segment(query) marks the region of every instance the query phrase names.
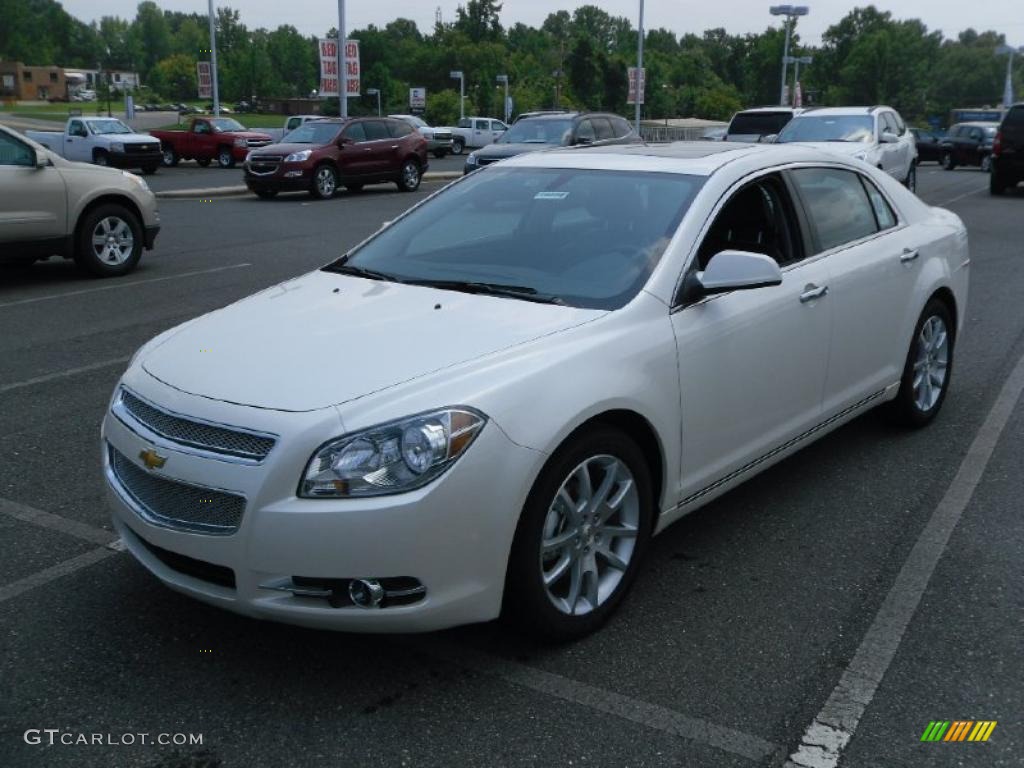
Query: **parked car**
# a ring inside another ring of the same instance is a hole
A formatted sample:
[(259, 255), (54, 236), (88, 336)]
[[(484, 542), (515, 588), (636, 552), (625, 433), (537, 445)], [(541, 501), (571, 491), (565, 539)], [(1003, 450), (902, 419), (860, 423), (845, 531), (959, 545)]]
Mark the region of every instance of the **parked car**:
[(640, 143), (642, 139), (634, 132), (630, 123), (618, 115), (607, 113), (572, 112), (547, 114), (518, 121), (492, 145), (473, 151), (467, 158), (463, 173), (467, 174), (487, 165), (519, 154), (561, 146), (624, 144)]
[(914, 136), (916, 148), (918, 153), (918, 163), (930, 161), (940, 162), (942, 157), (941, 142), (942, 136), (938, 133), (929, 129), (917, 128), (910, 128), (911, 132)]
[(990, 192), (994, 195), (1003, 195), (1007, 188), (1011, 188), (1024, 179), (1024, 103), (1019, 103), (1012, 106), (1004, 116), (994, 140), (992, 154), (992, 165), (990, 175)]
[(247, 101), (243, 100), (235, 104), (234, 111), (238, 113), (246, 113), (255, 111), (254, 105)]
[(86, 162), (120, 168), (137, 168), (148, 174), (156, 173), (161, 161), (160, 145), (151, 135), (136, 133), (117, 118), (76, 116), (68, 119), (63, 131), (45, 131), (27, 130), (25, 135), (59, 155), (71, 161)]
[(160, 227), (156, 198), (141, 177), (124, 171), (66, 160), (42, 145), (5, 127), (0, 127), (0, 261), (29, 262), (54, 256), (73, 259), (80, 268), (100, 277), (124, 275), (136, 267), (144, 249), (152, 249)]
[(440, 160), (452, 152), (453, 137), (451, 131), (444, 128), (430, 127), (420, 116), (397, 114), (388, 117), (404, 121), (421, 134), (428, 141), (428, 151)]
[(725, 132), (724, 140), (729, 141), (748, 143), (754, 143), (759, 142), (770, 136), (776, 136), (795, 116), (803, 111), (799, 108), (777, 107), (759, 107), (740, 111), (733, 116)]
[(329, 265), (162, 333), (139, 350), (114, 391), (101, 431), (102, 458), (116, 532), (134, 557), (174, 590), (250, 617), (356, 632), (426, 631), (508, 615), (532, 633), (564, 640), (594, 631), (612, 614), (636, 579), (653, 534), (858, 415), (882, 404), (898, 420), (920, 428), (942, 409), (967, 311), (969, 259), (965, 226), (954, 213), (928, 206), (876, 167), (810, 147), (693, 142), (664, 146), (623, 146), (530, 153), (447, 186)]
[(860, 107), (812, 108), (793, 118), (776, 138), (777, 144), (798, 142), (813, 145), (819, 148), (848, 155), (883, 170), (901, 182), (912, 191), (916, 190), (916, 175), (917, 153), (915, 138), (898, 113), (889, 106)]
[(331, 118), (307, 122), (286, 136), (286, 143), (271, 145), (250, 153), (245, 162), (245, 184), (261, 198), (271, 198), (281, 191), (307, 191), (317, 199), (331, 198), (339, 186), (345, 186), (349, 191), (358, 192), (367, 184), (395, 182), (401, 191), (415, 191), (429, 166), (426, 140), (405, 122), (386, 118), (359, 118), (346, 120)]
[(940, 162), (945, 170), (952, 170), (961, 165), (979, 166), (985, 172), (989, 172), (991, 165), (992, 146), (1000, 123), (984, 122), (969, 122), (953, 125), (940, 143), (941, 157)]
[(485, 146), (497, 140), (509, 128), (502, 121), (490, 118), (480, 117), (461, 118), (455, 127), (445, 127), (440, 130), (449, 131), (452, 135), (452, 154), (461, 155), (466, 148), (475, 148)]
[(197, 117), (192, 118), (185, 129), (151, 131), (151, 135), (160, 140), (162, 148), (162, 161), (165, 166), (176, 166), (180, 160), (194, 159), (202, 166), (208, 166), (214, 159), (221, 168), (232, 168), (237, 161), (243, 161), (250, 150), (270, 145), (272, 138), (264, 132), (250, 131), (232, 118)]
[(79, 89), (72, 97), (72, 101), (96, 101), (97, 97), (95, 90), (89, 89)]

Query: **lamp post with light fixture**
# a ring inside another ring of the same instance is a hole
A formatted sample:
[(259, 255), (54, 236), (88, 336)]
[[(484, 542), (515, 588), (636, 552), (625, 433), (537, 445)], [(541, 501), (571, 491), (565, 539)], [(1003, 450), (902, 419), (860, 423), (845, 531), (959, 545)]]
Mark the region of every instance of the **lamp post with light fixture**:
[(1013, 58), (1016, 53), (1024, 53), (1024, 47), (1017, 48), (1007, 45), (1001, 45), (994, 50), (997, 55), (1008, 55), (1008, 61), (1006, 77), (1004, 86), (1003, 105), (1004, 109), (1008, 109), (1014, 102), (1014, 92), (1012, 78), (1012, 74)]
[(780, 95), (780, 105), (787, 105), (786, 95), (789, 51), (793, 20), (800, 16), (809, 15), (809, 6), (778, 5), (769, 7), (772, 16), (784, 16), (786, 20), (786, 33), (784, 51), (782, 63), (782, 71)]

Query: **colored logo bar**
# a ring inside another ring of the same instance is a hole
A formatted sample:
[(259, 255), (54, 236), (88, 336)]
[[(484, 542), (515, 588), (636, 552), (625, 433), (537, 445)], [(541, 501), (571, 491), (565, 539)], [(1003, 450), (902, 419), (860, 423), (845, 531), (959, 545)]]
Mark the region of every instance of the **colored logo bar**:
[(998, 721), (930, 721), (920, 739), (924, 742), (934, 742), (941, 741), (954, 742), (973, 741), (981, 742), (988, 741)]

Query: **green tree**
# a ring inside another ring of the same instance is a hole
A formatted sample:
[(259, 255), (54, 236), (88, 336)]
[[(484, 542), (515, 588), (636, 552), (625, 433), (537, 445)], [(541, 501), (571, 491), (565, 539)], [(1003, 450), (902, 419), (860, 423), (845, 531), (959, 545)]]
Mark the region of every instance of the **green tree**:
[(151, 87), (163, 97), (178, 100), (195, 99), (197, 91), (196, 59), (186, 54), (172, 54), (156, 64), (151, 75)]

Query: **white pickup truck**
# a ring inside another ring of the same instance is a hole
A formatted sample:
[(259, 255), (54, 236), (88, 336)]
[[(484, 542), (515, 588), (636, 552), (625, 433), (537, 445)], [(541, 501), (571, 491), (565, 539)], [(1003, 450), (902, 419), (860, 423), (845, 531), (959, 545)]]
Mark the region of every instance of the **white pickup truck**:
[(149, 135), (137, 133), (115, 117), (69, 117), (63, 132), (51, 131), (25, 131), (25, 135), (62, 157), (71, 161), (90, 162), (99, 165), (121, 168), (139, 168), (146, 174), (153, 174), (160, 166), (162, 158), (160, 141)]
[(454, 127), (444, 127), (436, 130), (450, 131), (452, 135), (451, 152), (456, 155), (461, 155), (465, 148), (476, 148), (486, 146), (494, 142), (507, 130), (508, 126), (500, 120), (483, 117), (467, 117), (460, 119)]

